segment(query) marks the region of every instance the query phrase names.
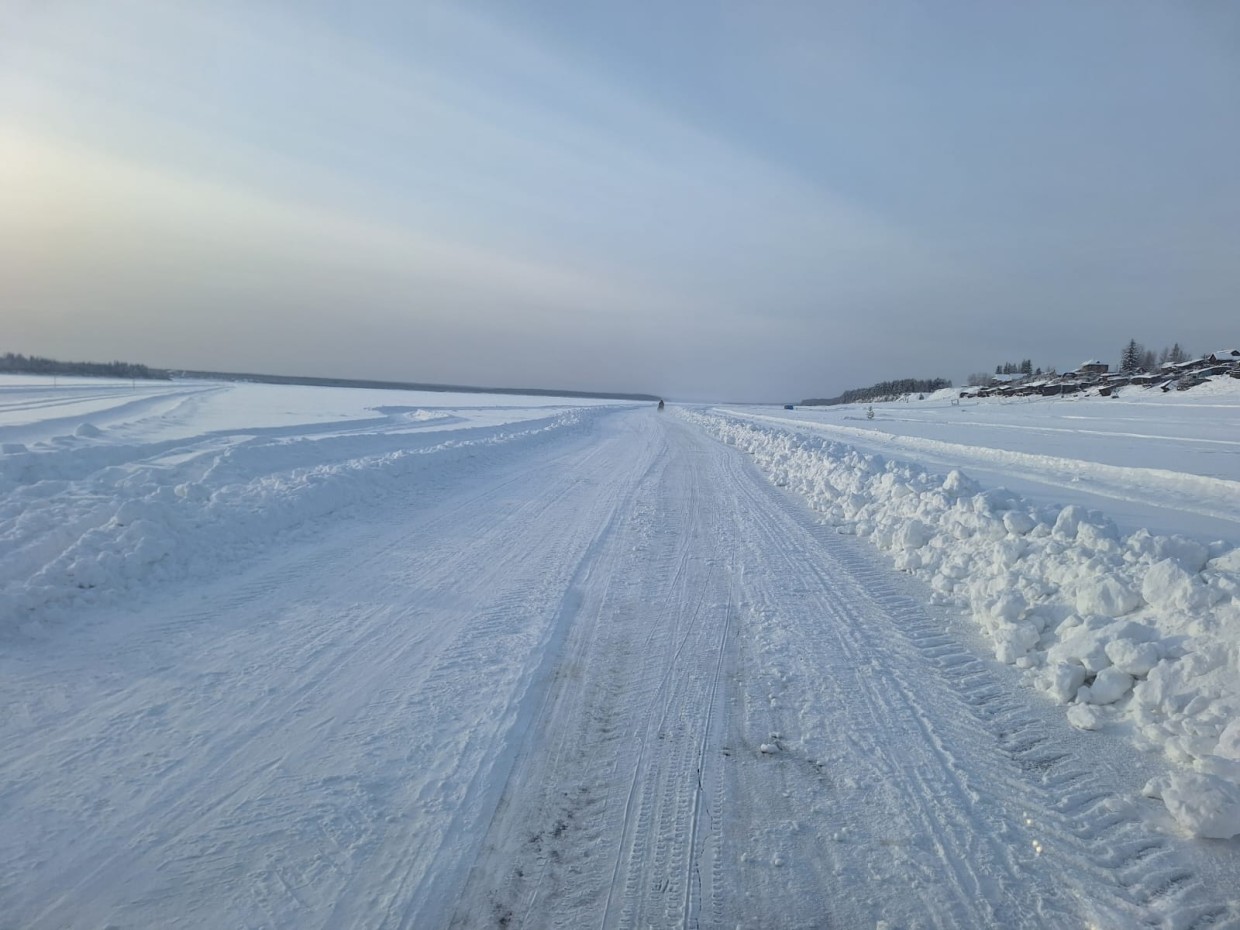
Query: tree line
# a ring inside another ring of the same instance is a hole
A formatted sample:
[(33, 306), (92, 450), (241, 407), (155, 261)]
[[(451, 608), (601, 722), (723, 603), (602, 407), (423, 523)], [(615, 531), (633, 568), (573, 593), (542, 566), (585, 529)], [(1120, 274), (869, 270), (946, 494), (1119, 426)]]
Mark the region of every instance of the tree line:
[(954, 386), (950, 380), (941, 378), (927, 379), (914, 379), (910, 378), (879, 382), (869, 387), (846, 390), (839, 396), (832, 398), (814, 398), (802, 400), (801, 405), (832, 405), (893, 400), (908, 394), (923, 394)]
[(170, 376), (167, 371), (151, 368), (146, 365), (116, 361), (103, 363), (95, 362), (68, 362), (36, 356), (26, 356), (19, 353), (6, 352), (0, 359), (0, 372), (11, 373), (25, 373), (103, 377), (122, 379), (169, 380)]
[(1192, 357), (1178, 342), (1169, 348), (1165, 347), (1157, 354), (1132, 338), (1121, 353), (1118, 371), (1153, 371), (1167, 363), (1178, 364), (1189, 361)]

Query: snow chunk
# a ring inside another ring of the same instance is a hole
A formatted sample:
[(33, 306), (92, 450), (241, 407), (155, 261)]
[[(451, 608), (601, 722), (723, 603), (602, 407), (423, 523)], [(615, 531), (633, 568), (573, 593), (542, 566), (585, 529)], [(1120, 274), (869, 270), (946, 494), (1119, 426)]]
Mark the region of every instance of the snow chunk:
[(942, 489), (949, 494), (957, 497), (974, 495), (980, 490), (980, 486), (957, 469), (952, 469), (942, 484)]
[(1196, 697), (1206, 690), (1217, 686), (1230, 675), (1225, 651), (1220, 648), (1211, 649), (1201, 648), (1176, 661), (1164, 658), (1149, 671), (1147, 679), (1140, 686), (1142, 703), (1168, 716), (1177, 717), (1185, 713)]
[(896, 548), (904, 550), (914, 550), (922, 548), (933, 538), (934, 532), (929, 526), (917, 519), (906, 521), (896, 532), (893, 538), (893, 543)]
[(1142, 597), (1151, 605), (1164, 610), (1190, 611), (1199, 609), (1208, 603), (1208, 590), (1200, 581), (1183, 568), (1180, 562), (1170, 557), (1154, 564), (1146, 574), (1142, 582)]
[(1213, 571), (1240, 574), (1240, 548), (1234, 548), (1209, 561), (1207, 567)]
[[(1067, 720), (1073, 727), (1083, 730), (1096, 730), (1102, 725), (1102, 717), (1096, 708), (1085, 703), (1071, 705), (1067, 712)], [(1084, 686), (1081, 691), (1086, 693), (1090, 690)]]
[(1130, 639), (1121, 638), (1113, 640), (1105, 645), (1105, 653), (1116, 668), (1134, 677), (1145, 677), (1163, 656), (1162, 646), (1154, 642), (1134, 642)]
[(1071, 505), (1063, 508), (1056, 520), (1052, 529), (1052, 534), (1057, 537), (1071, 540), (1075, 538), (1080, 524), (1086, 517), (1087, 513), (1085, 508), (1075, 505)]
[(79, 438), (94, 438), (102, 436), (102, 431), (90, 423), (84, 422), (75, 429), (73, 435)]
[(1003, 514), (1003, 522), (1006, 529), (1012, 534), (1023, 536), (1032, 531), (1037, 524), (1036, 520), (1028, 513), (1016, 510), (1009, 510)]
[(1195, 541), (1176, 536), (1162, 537), (1162, 551), (1166, 553), (1168, 557), (1180, 564), (1182, 568), (1191, 573), (1197, 573), (1204, 567), (1209, 556), (1209, 549), (1204, 545)]
[(1240, 716), (1226, 726), (1220, 735), (1215, 754), (1226, 759), (1240, 761)]
[(1115, 617), (1129, 613), (1141, 606), (1141, 597), (1121, 578), (1114, 574), (1106, 574), (1081, 584), (1076, 597), (1077, 612), (1103, 614)]
[(1100, 705), (1111, 704), (1123, 697), (1132, 689), (1134, 682), (1134, 677), (1116, 667), (1110, 667), (1099, 672), (1094, 681), (1089, 687), (1089, 703)]
[(1208, 547), (1196, 541), (1177, 536), (1154, 536), (1144, 529), (1139, 529), (1127, 539), (1127, 548), (1134, 554), (1151, 563), (1170, 558), (1191, 574), (1199, 572), (1205, 565), (1211, 554)]
[(1014, 664), (1038, 644), (1040, 635), (1037, 629), (1030, 624), (1024, 623), (1005, 623), (992, 633), (996, 658), (1006, 664)]
[(1048, 662), (1070, 662), (1082, 665), (1088, 673), (1096, 673), (1109, 666), (1111, 662), (1105, 651), (1105, 637), (1100, 629), (1092, 628), (1079, 618), (1070, 617), (1059, 626), (1060, 640), (1049, 649), (1047, 654)]
[(1109, 521), (1083, 522), (1078, 528), (1076, 543), (1089, 552), (1118, 555), (1121, 551), (1117, 528)]
[(1152, 790), (1158, 790), (1165, 805), (1180, 826), (1195, 836), (1222, 839), (1229, 839), (1240, 834), (1240, 786), (1216, 775), (1193, 772), (1172, 774)]
[[(1025, 598), (1017, 591), (1009, 591), (999, 596), (992, 607), (992, 616), (1007, 623), (1015, 623), (1023, 617), (1029, 606)], [(1036, 635), (1030, 647), (1038, 642)]]
[(1085, 681), (1086, 671), (1082, 665), (1066, 662), (1060, 662), (1047, 669), (1039, 676), (1038, 683), (1040, 688), (1060, 703), (1066, 704), (1072, 700)]

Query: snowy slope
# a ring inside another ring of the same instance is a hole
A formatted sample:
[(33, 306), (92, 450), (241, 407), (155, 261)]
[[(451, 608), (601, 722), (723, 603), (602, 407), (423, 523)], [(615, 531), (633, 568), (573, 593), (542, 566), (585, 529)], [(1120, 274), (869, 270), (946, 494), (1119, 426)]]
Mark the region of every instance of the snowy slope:
[[(868, 537), (790, 491), (799, 468), (835, 468), (831, 443), (718, 414), (660, 414), (648, 405), (173, 383), (139, 398), (103, 384), (67, 395), (27, 384), (8, 394), (0, 468), (0, 701), (0, 927), (188, 926), (337, 927), (1211, 927), (1240, 926), (1240, 841), (1187, 840), (1168, 807), (1140, 790), (1184, 766), (1137, 748), (1119, 723), (1081, 731), (1015, 667), (991, 658), (984, 632), (932, 578), (894, 571)], [(923, 482), (910, 464), (889, 485)], [(957, 477), (952, 505), (975, 492)]]

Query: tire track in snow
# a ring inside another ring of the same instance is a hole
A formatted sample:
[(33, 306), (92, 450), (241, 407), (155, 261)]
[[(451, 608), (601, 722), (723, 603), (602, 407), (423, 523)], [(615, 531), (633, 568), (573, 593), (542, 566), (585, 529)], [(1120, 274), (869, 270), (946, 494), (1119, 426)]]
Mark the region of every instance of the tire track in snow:
[[(880, 618), (867, 605), (862, 592), (840, 592), (847, 579), (835, 566), (824, 564), (821, 551), (793, 521), (755, 521), (747, 559), (765, 568), (751, 573), (748, 594), (758, 615), (774, 618), (795, 638), (797, 657), (781, 649), (786, 678), (806, 680), (821, 672), (849, 672), (838, 680), (821, 679), (821, 686), (831, 689), (829, 702), (842, 712), (833, 723), (846, 725), (845, 744), (849, 751), (826, 771), (840, 767), (844, 776), (879, 787), (858, 792), (864, 805), (879, 805), (873, 816), (889, 825), (903, 824), (904, 835), (878, 838), (879, 848), (892, 849), (891, 844), (920, 844), (920, 852), (933, 854), (937, 881), (950, 893), (929, 916), (941, 926), (1001, 926), (1010, 901), (1001, 886), (1012, 881), (1005, 855), (984, 841), (986, 826), (963, 815), (974, 799), (957, 778), (955, 764), (927, 735), (923, 712), (882, 661), (883, 653), (859, 634)], [(748, 738), (748, 744), (771, 739), (779, 751), (765, 754), (773, 764), (794, 756), (793, 744), (804, 739), (796, 722), (777, 712), (771, 725)], [(831, 861), (844, 853), (826, 848), (828, 869), (815, 870), (812, 863), (801, 861), (800, 890), (820, 883), (838, 884)], [(772, 496), (756, 486), (750, 498), (752, 513), (779, 512)], [(974, 866), (975, 839), (981, 841), (989, 866), (998, 870), (984, 878)], [(814, 695), (792, 692), (783, 684), (777, 700), (796, 700), (816, 710)], [(787, 609), (789, 591), (795, 601), (811, 600), (813, 611)], [(768, 859), (782, 869), (791, 865), (778, 851)], [(884, 741), (898, 738), (902, 757), (894, 756)], [(841, 923), (847, 927), (871, 916), (843, 916)], [(876, 875), (852, 876), (864, 886), (875, 882)], [(839, 886), (835, 898), (862, 891)], [(798, 669), (787, 677), (788, 666)], [(815, 769), (821, 760), (810, 758)]]
[[(363, 532), (368, 539), (380, 538), (378, 546), (346, 535), (340, 539), (329, 537), (325, 544), (309, 547), (299, 546), (297, 553), (278, 553), (269, 565), (260, 560), (239, 584), (231, 580), (210, 584), (195, 597), (205, 606), (160, 614), (143, 628), (142, 635), (156, 646), (190, 636), (200, 626), (230, 618), (249, 605), (260, 605), (260, 613), (251, 612), (251, 621), (269, 623), (285, 608), (281, 599), (262, 607), (273, 593), (293, 586), (315, 600), (328, 597), (338, 577), (360, 571), (370, 564), (383, 562), (421, 536), (440, 537), (471, 513), (499, 512), (498, 502), (517, 484), (527, 479), (518, 473), (495, 483), (488, 482), (481, 491), (464, 493), (426, 509), (420, 509), (412, 522), (407, 513), (389, 514), (386, 521), (368, 523)], [(463, 549), (455, 553), (429, 553), (420, 567), (407, 569), (411, 572), (438, 571), (444, 578), (460, 574), (470, 553)], [(106, 662), (119, 661), (133, 649), (130, 630), (113, 644), (105, 640), (100, 657)], [(0, 743), (0, 750), (10, 758), (32, 761), (31, 744), (22, 738)], [(130, 695), (122, 690), (112, 700), (94, 704), (96, 714), (112, 713), (130, 700)], [(526, 520), (535, 517), (534, 508), (543, 509), (545, 502), (535, 498), (511, 513), (511, 519)], [(428, 637), (444, 636), (448, 631), (437, 628), (424, 631)], [(43, 753), (47, 747), (36, 744), (34, 754)], [(86, 747), (81, 754), (95, 753), (96, 747)], [(417, 641), (418, 649), (427, 650), (426, 641)], [(555, 460), (555, 467), (562, 467), (565, 459)]]
[[(693, 870), (692, 883), (687, 882), (684, 909), (684, 926), (700, 926), (700, 920), (695, 908), (693, 893), (696, 886), (699, 909), (702, 905), (701, 858), (706, 858), (710, 881), (710, 899), (712, 923), (719, 920), (721, 880), (719, 849), (720, 835), (714, 828), (709, 804), (713, 800), (716, 814), (723, 812), (722, 779), (709, 777), (719, 772), (717, 766), (708, 767), (707, 753), (710, 747), (712, 731), (721, 697), (720, 686), (727, 656), (727, 644), (734, 607), (732, 587), (729, 583), (728, 596), (717, 651), (717, 658), (706, 700), (706, 714), (696, 762), (696, 782), (690, 832), (687, 845), (689, 859)], [(699, 850), (699, 822), (703, 813), (711, 820), (708, 836), (711, 847), (707, 850)], [(708, 800), (706, 787), (713, 779), (715, 788)], [(734, 574), (734, 565), (729, 567), (729, 581)], [(708, 805), (703, 811), (704, 799)]]
[[(596, 442), (578, 433), (467, 469), (431, 488), (414, 484), (375, 522), (335, 524), (323, 543), (301, 542), (242, 577), (170, 594), (126, 622), (102, 616), (76, 630), (88, 672), (68, 710), (42, 719), (44, 740), (14, 739), (38, 754), (0, 762), (9, 843), (0, 842), (3, 872), (27, 877), (21, 886), (0, 887), (0, 897), (23, 926), (87, 926), (108, 921), (156, 926), (186, 915), (213, 925), (332, 926), (438, 925), (464, 873), (451, 867), (454, 855), (467, 858), (478, 833), (466, 817), (453, 835), (451, 802), (480, 819), (504, 780), (505, 749), (519, 704), (553, 644), (546, 637), (578, 559), (611, 509), (614, 468), (630, 473), (641, 457), (605, 433)], [(27, 853), (50, 862), (40, 874), (23, 873), (12, 838), (25, 836)], [(449, 790), (419, 812), (416, 799), (431, 797), (435, 778)], [(421, 838), (437, 835), (453, 841), (438, 852)]]
[(1124, 890), (1118, 903), (1132, 906), (1135, 919), (1148, 926), (1207, 927), (1240, 922), (1240, 906), (1213, 893), (1182, 862), (1167, 839), (1152, 833), (1131, 802), (1118, 800), (1096, 771), (1082, 764), (1062, 738), (1062, 730), (1034, 716), (1017, 697), (1011, 682), (999, 685), (984, 660), (966, 650), (962, 644), (944, 635), (940, 626), (911, 598), (894, 590), (891, 575), (865, 558), (856, 545), (838, 541), (830, 549), (889, 611), (900, 634), (922, 653), (928, 663), (946, 673), (943, 679), (1021, 772), (1018, 782), (1009, 784), (1011, 790), (1036, 794), (1043, 812), (1058, 813), (1059, 839), (1074, 838), (1075, 867), (1105, 886), (1115, 878)]
[(636, 487), (625, 520), (604, 552), (565, 649), (557, 678), (518, 763), (454, 921), (454, 926), (603, 927), (696, 925), (705, 887), (714, 908), (718, 856), (703, 863), (703, 850), (717, 847), (719, 796), (714, 775), (722, 726), (731, 608), (726, 564), (710, 555), (725, 523), (704, 487), (709, 475), (690, 467), (663, 438), (663, 418), (642, 422), (643, 442), (657, 442), (657, 463)]

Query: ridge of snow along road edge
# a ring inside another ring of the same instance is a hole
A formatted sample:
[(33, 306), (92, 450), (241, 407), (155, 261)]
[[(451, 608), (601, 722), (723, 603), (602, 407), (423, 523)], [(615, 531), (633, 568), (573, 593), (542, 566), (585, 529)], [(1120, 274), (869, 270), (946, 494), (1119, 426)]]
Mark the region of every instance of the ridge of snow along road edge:
[(985, 489), (956, 469), (943, 477), (915, 464), (891, 461), (827, 439), (683, 410), (683, 414), (722, 441), (747, 452), (773, 483), (799, 493), (836, 531), (863, 537), (890, 554), (895, 568), (928, 582), (933, 603), (962, 608), (989, 638), (998, 660), (1025, 670), (1032, 685), (1068, 708), (1068, 722), (1087, 731), (1121, 720), (1131, 723), (1138, 746), (1160, 749), (1176, 770), (1147, 784), (1144, 795), (1161, 799), (1178, 825), (1191, 835), (1226, 839), (1240, 834), (1240, 549), (1140, 530), (1124, 537), (1105, 515), (1077, 506), (1043, 508), (1005, 489)]

